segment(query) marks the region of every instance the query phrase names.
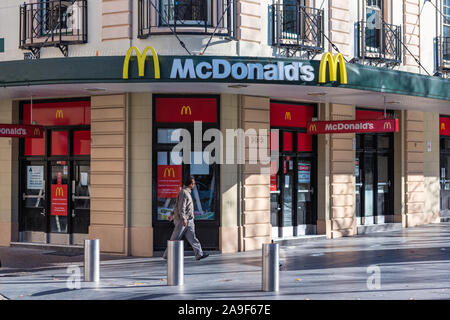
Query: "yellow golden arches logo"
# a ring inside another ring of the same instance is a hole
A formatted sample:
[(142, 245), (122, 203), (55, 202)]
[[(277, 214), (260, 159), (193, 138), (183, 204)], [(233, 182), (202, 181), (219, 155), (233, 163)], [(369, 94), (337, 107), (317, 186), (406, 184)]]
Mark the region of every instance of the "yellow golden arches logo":
[(310, 132), (316, 132), (317, 130), (317, 126), (314, 124), (310, 124), (309, 129)]
[(185, 115), (190, 114), (188, 115), (192, 115), (191, 108), (190, 106), (182, 106), (180, 114), (183, 115), (183, 114)]
[(392, 128), (392, 126), (390, 122), (385, 122), (384, 125), (384, 129), (386, 129), (391, 130)]
[(34, 134), (35, 136), (39, 136), (40, 134), (40, 129), (39, 128), (35, 128), (34, 130)]
[(326, 75), (327, 65), (329, 68), (329, 81), (337, 81), (337, 76), (338, 66), (339, 64), (340, 78), (340, 84), (347, 84), (347, 72), (344, 58), (341, 52), (333, 56), (328, 52), (323, 55), (320, 63), (319, 72), (319, 83), (326, 83)]
[(288, 110), (285, 114), (285, 120), (292, 120), (291, 115), (291, 114)]
[(154, 67), (154, 79), (160, 79), (160, 68), (158, 56), (156, 52), (152, 47), (148, 46), (145, 48), (142, 54), (137, 47), (133, 46), (128, 49), (126, 56), (124, 60), (123, 69), (123, 79), (128, 79), (129, 69), (129, 63), (131, 56), (132, 52), (135, 50), (138, 64), (139, 77), (143, 77), (145, 73), (145, 63), (148, 50), (152, 52)]
[(63, 119), (64, 115), (62, 110), (60, 109), (59, 108), (56, 112), (56, 116), (55, 114), (56, 119), (60, 119), (59, 118)]
[(443, 121), (441, 124), (441, 131), (445, 131), (446, 130), (445, 125), (445, 124)]
[(171, 177), (175, 178), (175, 173), (174, 168), (167, 168), (164, 170), (163, 177)]
[(62, 187), (57, 187), (55, 191), (55, 196), (58, 197), (64, 197), (64, 191)]

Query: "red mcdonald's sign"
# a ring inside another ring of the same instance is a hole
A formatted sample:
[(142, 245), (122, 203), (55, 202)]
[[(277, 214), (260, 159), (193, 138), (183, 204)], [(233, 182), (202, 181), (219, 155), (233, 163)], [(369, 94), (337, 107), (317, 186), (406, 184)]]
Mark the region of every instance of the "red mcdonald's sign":
[(0, 124), (0, 137), (24, 138), (42, 138), (43, 136), (44, 130), (42, 126), (28, 125), (20, 125), (4, 124)]
[(182, 183), (182, 165), (158, 165), (158, 172), (157, 182), (158, 180), (157, 190), (158, 198), (176, 198), (180, 190)]
[(331, 121), (309, 121), (307, 124), (307, 134), (325, 134), (348, 133), (364, 133), (387, 132), (398, 132), (398, 119), (382, 119), (380, 120), (353, 120)]

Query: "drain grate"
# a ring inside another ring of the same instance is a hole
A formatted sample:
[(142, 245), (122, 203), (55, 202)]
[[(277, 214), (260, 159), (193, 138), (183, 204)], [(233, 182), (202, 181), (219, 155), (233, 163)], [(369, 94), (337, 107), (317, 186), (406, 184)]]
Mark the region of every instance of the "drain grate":
[(56, 251), (54, 252), (46, 253), (43, 255), (50, 255), (59, 256), (70, 257), (79, 256), (83, 255), (83, 253), (77, 252), (66, 252)]

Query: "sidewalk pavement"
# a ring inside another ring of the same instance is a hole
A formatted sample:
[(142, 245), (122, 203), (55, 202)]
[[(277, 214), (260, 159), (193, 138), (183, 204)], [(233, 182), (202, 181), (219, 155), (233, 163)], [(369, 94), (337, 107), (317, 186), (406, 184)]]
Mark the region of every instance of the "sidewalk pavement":
[[(322, 239), (280, 248), (280, 258), (283, 264), (280, 270), (280, 292), (262, 292), (261, 287), (261, 250), (229, 254), (213, 254), (199, 262), (191, 255), (185, 257), (185, 284), (179, 287), (167, 286), (167, 262), (160, 257), (142, 258), (101, 255), (101, 280), (98, 285), (83, 282), (83, 255), (59, 256), (50, 251), (12, 247), (0, 247), (0, 259), (2, 263), (0, 270), (0, 295), (8, 299), (59, 300), (101, 300), (162, 299), (166, 300), (201, 299), (215, 300), (226, 299), (250, 299), (254, 300), (273, 299), (305, 299), (309, 300), (324, 299), (330, 300), (351, 299), (411, 300), (416, 299), (450, 299), (450, 223), (441, 223), (396, 231), (330, 240)], [(72, 289), (78, 284), (80, 289)]]

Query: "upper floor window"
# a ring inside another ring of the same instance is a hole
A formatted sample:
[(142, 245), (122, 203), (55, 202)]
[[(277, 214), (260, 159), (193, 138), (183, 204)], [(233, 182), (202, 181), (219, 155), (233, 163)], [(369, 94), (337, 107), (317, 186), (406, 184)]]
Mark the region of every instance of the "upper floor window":
[(272, 42), (274, 46), (282, 47), (287, 50), (296, 51), (305, 51), (314, 55), (323, 51), (324, 14), (322, 10), (314, 8), (314, 1), (310, 0), (284, 0), (274, 3), (271, 10), (272, 14)]
[(30, 50), (36, 55), (38, 55), (40, 48), (44, 46), (52, 46), (59, 47), (66, 57), (69, 44), (82, 43), (87, 43), (87, 0), (36, 0), (29, 3), (25, 3), (20, 6), (20, 48)]
[(175, 24), (180, 25), (211, 25), (212, 7), (212, 0), (160, 0), (160, 11), (163, 11), (160, 15), (160, 25), (171, 25)]
[(450, 37), (450, 0), (443, 0), (443, 11), (442, 11), (444, 15), (443, 20), (443, 36), (446, 37)]
[(138, 38), (146, 38), (153, 34), (165, 34), (178, 33), (201, 34), (234, 37), (234, 20), (235, 0), (138, 0)]
[(383, 0), (366, 0), (362, 17), (364, 19), (356, 23), (357, 41), (356, 50), (357, 57), (372, 64), (382, 64), (386, 66), (394, 66), (401, 63), (401, 26), (392, 24), (392, 14), (391, 1)]

